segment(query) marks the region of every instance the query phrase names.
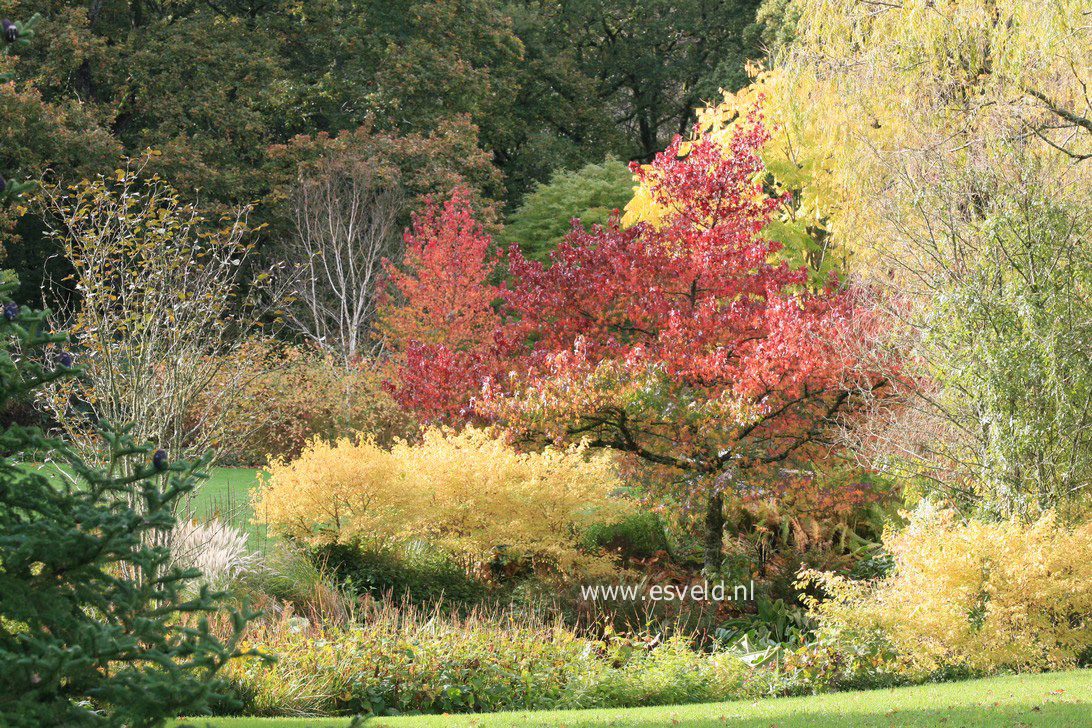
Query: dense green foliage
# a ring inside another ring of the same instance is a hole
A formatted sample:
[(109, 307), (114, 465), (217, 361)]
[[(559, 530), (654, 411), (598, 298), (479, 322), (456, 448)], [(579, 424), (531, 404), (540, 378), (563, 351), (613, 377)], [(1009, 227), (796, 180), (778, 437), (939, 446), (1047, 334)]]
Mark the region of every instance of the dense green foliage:
[[(172, 505), (197, 485), (196, 465), (169, 464), (163, 451), (151, 456), (151, 446), (135, 444), (124, 432), (103, 432), (111, 457), (108, 471), (86, 465), (67, 445), (32, 428), (12, 426), (0, 433), (0, 690), (0, 723), (11, 726), (69, 725), (152, 726), (182, 712), (199, 711), (224, 695), (223, 684), (213, 676), (236, 652), (233, 636), (223, 643), (212, 636), (203, 618), (219, 610), (219, 596), (202, 589), (195, 597), (182, 591), (199, 573), (171, 568), (171, 551), (162, 544), (175, 523)], [(0, 402), (72, 373), (70, 357), (57, 348), (64, 337), (50, 334), (43, 312), (24, 309), (8, 300), (0, 327), (5, 346), (0, 355)], [(73, 479), (51, 478), (16, 464), (24, 451), (45, 453), (68, 467)], [(245, 623), (245, 615), (231, 612), (232, 634), (237, 636)], [(0, 295), (7, 299), (15, 285), (0, 286)], [(124, 461), (130, 463), (125, 477), (116, 475)]]
[[(593, 103), (582, 106), (601, 106), (600, 118), (608, 124), (616, 140), (606, 149), (648, 162), (674, 135), (687, 132), (695, 107), (718, 97), (720, 88), (736, 89), (745, 83), (744, 61), (761, 55), (761, 48), (747, 46), (743, 38), (759, 4), (751, 0), (663, 0), (558, 2), (523, 0), (514, 14), (517, 31), (529, 57), (539, 62), (543, 76), (550, 80), (552, 96), (567, 100), (582, 92)], [(554, 124), (568, 139), (579, 138), (581, 117), (563, 116), (565, 105), (555, 106)]]
[(635, 559), (646, 559), (654, 557), (660, 552), (671, 552), (663, 522), (655, 513), (640, 511), (614, 523), (594, 524), (584, 534), (585, 543), (591, 548), (603, 549), (616, 554), (625, 562)]
[(510, 216), (502, 237), (503, 242), (518, 244), (529, 258), (545, 261), (552, 250), (572, 229), (572, 220), (577, 219), (585, 226), (606, 224), (613, 211), (623, 209), (632, 196), (633, 180), (627, 165), (615, 159), (610, 159), (598, 164), (589, 164), (575, 171), (556, 172), (548, 183), (539, 185), (525, 197), (519, 208)]
[(398, 549), (382, 544), (371, 544), (359, 541), (323, 544), (313, 548), (308, 557), (327, 573), (348, 593), (359, 596), (368, 595), (380, 599), (388, 597), (396, 603), (437, 604), (460, 606), (472, 605), (484, 595), (482, 584), (472, 579), (448, 556), (421, 543), (408, 545)]
[[(337, 135), (361, 130), (395, 141), (410, 136), (455, 140), (449, 160), (467, 159), (479, 150), (504, 178), (475, 183), (486, 196), (514, 207), (525, 193), (560, 169), (575, 169), (609, 154), (646, 160), (692, 120), (694, 106), (716, 97), (718, 86), (736, 88), (744, 82), (743, 60), (761, 53), (742, 39), (758, 5), (754, 0), (709, 0), (574, 3), (486, 0), (414, 0), (410, 2), (206, 2), (172, 3), (65, 0), (20, 0), (14, 13), (42, 13), (35, 41), (18, 50), (20, 63), (6, 65), (16, 83), (0, 88), (0, 171), (69, 182), (111, 171), (121, 155), (140, 156), (148, 147), (162, 152), (152, 170), (212, 207), (262, 200), (297, 178), (297, 169), (278, 160), (277, 150), (298, 136)], [(36, 214), (5, 240), (11, 263), (38, 276), (46, 259)], [(285, 215), (274, 206), (257, 212), (273, 241)], [(14, 219), (1, 220), (9, 233)]]

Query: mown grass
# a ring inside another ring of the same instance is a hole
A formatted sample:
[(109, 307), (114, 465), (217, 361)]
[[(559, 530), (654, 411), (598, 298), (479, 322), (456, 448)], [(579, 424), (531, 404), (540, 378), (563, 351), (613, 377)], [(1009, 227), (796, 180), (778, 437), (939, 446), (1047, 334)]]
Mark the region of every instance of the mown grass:
[[(454, 726), (489, 728), (513, 726), (564, 726), (572, 728), (587, 726), (680, 726), (690, 728), (726, 725), (759, 728), (799, 726), (811, 728), (837, 728), (873, 726), (954, 727), (965, 726), (1087, 726), (1092, 724), (1092, 670), (1079, 670), (1061, 673), (1007, 676), (969, 681), (880, 690), (829, 694), (820, 696), (632, 709), (530, 712), (378, 718), (366, 721), (368, 728), (426, 728)], [(226, 718), (177, 721), (174, 726), (229, 728), (343, 728), (349, 724), (349, 719), (294, 718), (290, 719)]]
[(193, 512), (198, 519), (203, 520), (215, 517), (247, 532), (250, 536), (250, 546), (259, 549), (266, 537), (264, 526), (257, 525), (252, 522), (253, 514), (248, 493), (258, 484), (260, 471), (252, 468), (221, 467), (212, 469), (207, 480), (200, 485), (192, 504)]
[[(260, 548), (266, 537), (264, 527), (253, 524), (248, 492), (258, 484), (260, 470), (252, 468), (219, 467), (212, 469), (207, 480), (202, 482), (192, 500), (187, 506), (198, 520), (205, 520), (215, 517), (247, 532), (250, 537), (251, 547)], [(46, 464), (27, 464), (23, 467), (36, 469), (52, 479), (62, 477), (58, 471), (65, 466)]]

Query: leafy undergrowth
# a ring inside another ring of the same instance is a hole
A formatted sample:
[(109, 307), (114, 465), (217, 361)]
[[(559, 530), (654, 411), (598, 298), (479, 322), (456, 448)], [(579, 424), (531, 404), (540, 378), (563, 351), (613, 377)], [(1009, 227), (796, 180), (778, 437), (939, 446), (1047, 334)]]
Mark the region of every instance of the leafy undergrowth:
[[(363, 724), (372, 728), (423, 728), (435, 726), (462, 726), (480, 728), (507, 726), (642, 726), (738, 726), (767, 728), (771, 725), (839, 728), (862, 726), (1075, 726), (1087, 726), (1092, 710), (1092, 669), (1069, 672), (1005, 676), (979, 680), (893, 689), (829, 694), (820, 696), (620, 710), (517, 712), (452, 716), (447, 715), (373, 719)], [(180, 721), (174, 727), (211, 725), (217, 728), (345, 728), (350, 719), (299, 718), (295, 719), (238, 718)]]
[(510, 710), (539, 710), (705, 703), (767, 693), (762, 684), (749, 685), (749, 671), (739, 659), (725, 652), (706, 654), (694, 651), (686, 638), (679, 636), (642, 642), (612, 634), (596, 640), (578, 634), (561, 624), (511, 612), (474, 611), (462, 617), (405, 605), (396, 607), (385, 601), (361, 606), (349, 626), (318, 624), (284, 611), (277, 619), (250, 625), (240, 645), (279, 658), (273, 666), (255, 657), (235, 660), (221, 673), (231, 681), (242, 704), (240, 714), (262, 716), (383, 715), (477, 713)]

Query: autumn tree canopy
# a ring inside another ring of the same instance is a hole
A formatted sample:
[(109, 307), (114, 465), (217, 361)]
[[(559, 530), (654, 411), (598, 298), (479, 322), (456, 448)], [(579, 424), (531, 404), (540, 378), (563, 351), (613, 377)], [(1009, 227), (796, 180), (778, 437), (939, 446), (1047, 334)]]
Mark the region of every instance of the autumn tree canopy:
[(1068, 0), (1047, 4), (961, 0), (869, 6), (850, 0), (797, 0), (793, 42), (752, 85), (705, 116), (737, 117), (739, 106), (760, 95), (779, 129), (762, 156), (780, 182), (799, 191), (808, 233), (839, 257), (846, 254), (857, 279), (867, 281), (885, 321), (877, 349), (901, 371), (854, 448), (875, 468), (911, 483), (913, 489), (970, 511), (1034, 519), (1045, 507), (1081, 516), (1092, 484), (1092, 438), (1088, 427), (1092, 387), (1088, 286), (1092, 276), (1088, 190), (1092, 180), (1092, 32), (1085, 3)]
[[(757, 152), (768, 134), (756, 112), (725, 147), (707, 136), (676, 140), (648, 167), (633, 171), (665, 211), (656, 221), (641, 221), (625, 229), (615, 217), (607, 226), (576, 227), (546, 265), (524, 257), (516, 245), (508, 250), (508, 281), (500, 290), (504, 314), (492, 337), (478, 337), (479, 346), (459, 350), (442, 346), (408, 352), (404, 387), (423, 404), (462, 372), (482, 381), (464, 411), (502, 423), (517, 436), (557, 442), (586, 440), (593, 445), (631, 453), (647, 461), (686, 472), (710, 491), (710, 512), (721, 510), (719, 489), (746, 470), (779, 465), (804, 450), (827, 446), (830, 423), (854, 409), (857, 392), (880, 386), (880, 381), (858, 374), (852, 348), (843, 342), (865, 324), (854, 292), (832, 277), (820, 290), (809, 285), (808, 271), (776, 258), (781, 244), (761, 235), (780, 200), (763, 194), (759, 180), (764, 169)], [(473, 358), (473, 372), (460, 368)]]
[(757, 119), (735, 137), (727, 153), (706, 137), (690, 143), (677, 138), (649, 169), (634, 168), (669, 212), (657, 225), (642, 223), (623, 229), (617, 222), (572, 233), (546, 268), (511, 249), (509, 267), (513, 281), (503, 294), (509, 316), (504, 340), (521, 363), (515, 376), (493, 383), (484, 407), (518, 427), (538, 431), (553, 439), (590, 436), (597, 444), (633, 452), (649, 460), (685, 470), (711, 473), (783, 460), (795, 448), (815, 439), (820, 423), (846, 406), (850, 393), (841, 385), (852, 362), (832, 342), (840, 339), (854, 314), (853, 295), (833, 282), (819, 293), (806, 293), (807, 271), (771, 260), (781, 244), (759, 237), (776, 202), (762, 195), (755, 179), (763, 168), (755, 151), (767, 134)]

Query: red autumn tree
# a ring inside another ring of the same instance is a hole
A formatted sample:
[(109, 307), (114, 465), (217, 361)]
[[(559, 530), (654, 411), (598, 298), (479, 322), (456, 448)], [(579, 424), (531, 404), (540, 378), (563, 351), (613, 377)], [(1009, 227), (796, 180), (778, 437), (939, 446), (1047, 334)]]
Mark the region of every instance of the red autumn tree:
[(500, 290), (488, 282), (496, 256), (491, 255), (492, 239), (475, 220), (468, 190), (458, 187), (441, 206), (430, 201), (422, 213), (413, 215), (412, 227), (405, 233), (405, 255), (401, 269), (386, 260), (390, 290), (381, 306), (381, 327), (399, 371), (391, 390), (400, 403), (426, 420), (467, 420), (474, 393), (480, 392), (485, 371), (481, 351), (488, 350), (501, 321), (492, 305)]
[(768, 136), (757, 114), (738, 131), (728, 150), (707, 138), (674, 141), (647, 169), (633, 168), (666, 213), (658, 221), (621, 228), (617, 220), (586, 232), (578, 225), (553, 255), (550, 267), (524, 258), (515, 246), (509, 251), (511, 284), (503, 293), (507, 317), (492, 348), (478, 357), (506, 375), (493, 378), (476, 410), (520, 434), (556, 442), (581, 439), (684, 472), (688, 481), (706, 490), (706, 568), (719, 568), (722, 548), (723, 490), (731, 481), (777, 467), (790, 458), (817, 456), (827, 444), (830, 423), (859, 405), (855, 393), (880, 386), (880, 379), (856, 374), (856, 363), (844, 341), (860, 323), (854, 294), (834, 281), (823, 291), (809, 289), (806, 271), (776, 260), (780, 245), (761, 235), (777, 202), (762, 194), (759, 179), (764, 169), (757, 151)]
[[(828, 447), (831, 423), (862, 405), (862, 394), (883, 385), (881, 378), (860, 372), (848, 340), (869, 326), (852, 290), (834, 282), (819, 292), (809, 285), (807, 272), (777, 260), (781, 245), (762, 234), (778, 201), (763, 194), (759, 180), (764, 170), (757, 152), (768, 136), (756, 113), (736, 134), (727, 149), (708, 138), (677, 139), (646, 169), (634, 168), (664, 214), (624, 229), (616, 219), (587, 231), (578, 225), (552, 256), (550, 267), (524, 258), (517, 247), (509, 249), (510, 284), (502, 288), (503, 321), (485, 306), (499, 292), (486, 284), (482, 267), (460, 281), (481, 283), (471, 308), (479, 313), (470, 335), (451, 335), (453, 323), (432, 301), (448, 301), (443, 295), (399, 285), (423, 310), (407, 314), (423, 327), (403, 336), (414, 343), (407, 351), (399, 392), (402, 401), (422, 411), (464, 420), (472, 415), (500, 423), (519, 436), (556, 442), (586, 439), (594, 446), (612, 448), (681, 472), (706, 501), (706, 568), (717, 569), (721, 562), (724, 490), (744, 478), (768, 477), (787, 461), (821, 456)], [(416, 278), (438, 288), (449, 266), (476, 265), (485, 259), (482, 246), (467, 261), (452, 253), (438, 254)], [(452, 231), (418, 234), (416, 239), (462, 240), (457, 216)]]

